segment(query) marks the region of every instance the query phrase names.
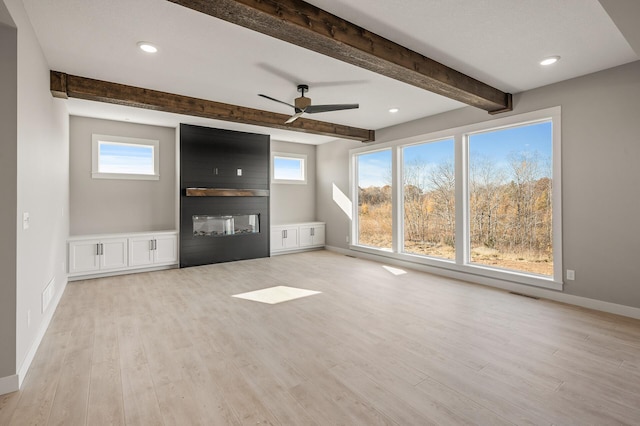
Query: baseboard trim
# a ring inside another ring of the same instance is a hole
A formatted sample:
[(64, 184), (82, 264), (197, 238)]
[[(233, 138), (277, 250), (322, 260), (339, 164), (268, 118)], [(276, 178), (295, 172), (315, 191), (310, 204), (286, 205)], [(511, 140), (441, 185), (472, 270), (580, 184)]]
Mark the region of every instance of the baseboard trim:
[(55, 298), (49, 306), (45, 317), (41, 324), (35, 339), (31, 347), (22, 363), (17, 375), (18, 381), (18, 388), (20, 388), (27, 374), (33, 360), (48, 328), (68, 283), (68, 279), (65, 279), (63, 283), (61, 291), (58, 292)]
[(161, 270), (174, 269), (178, 268), (180, 266), (177, 264), (169, 264), (171, 265), (150, 266), (152, 267), (140, 268), (126, 269), (110, 271), (99, 273), (94, 273), (69, 276), (68, 279), (69, 282), (100, 278), (123, 275), (139, 273), (161, 271)]
[(314, 247), (297, 248), (285, 250), (274, 251), (270, 252), (270, 257), (279, 256), (281, 255), (292, 254), (311, 251), (315, 251), (324, 249), (324, 246), (312, 246)]
[(19, 390), (19, 382), (18, 375), (10, 375), (12, 376), (0, 377), (0, 395), (11, 393)]
[(483, 277), (462, 272), (443, 269), (373, 254), (350, 250), (332, 246), (324, 246), (327, 250), (345, 255), (408, 268), (437, 275), (509, 291), (512, 291), (528, 295), (595, 310), (623, 316), (640, 320), (640, 308), (572, 295), (561, 292), (493, 278)]

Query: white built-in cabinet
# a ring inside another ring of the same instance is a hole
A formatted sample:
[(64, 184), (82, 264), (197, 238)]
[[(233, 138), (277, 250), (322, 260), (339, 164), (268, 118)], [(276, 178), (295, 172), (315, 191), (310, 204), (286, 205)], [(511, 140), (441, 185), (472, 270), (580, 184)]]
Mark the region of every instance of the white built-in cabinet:
[(324, 247), (325, 241), (325, 223), (319, 222), (309, 222), (307, 223), (301, 223), (281, 225), (276, 225), (271, 227), (271, 236), (270, 243), (272, 255), (292, 252)]
[(92, 236), (83, 236), (73, 237), (68, 240), (68, 272), (70, 277), (109, 275), (116, 272), (127, 271), (135, 272), (136, 269), (164, 266), (172, 266), (178, 264), (178, 234), (174, 230), (154, 233), (140, 233)]
[(325, 223), (313, 223), (309, 224), (300, 225), (299, 230), (299, 246), (302, 248), (311, 247), (324, 246), (325, 242)]
[(145, 266), (177, 262), (177, 235), (174, 233), (160, 233), (138, 236), (129, 238), (129, 266)]
[(298, 227), (294, 226), (273, 226), (271, 229), (271, 236), (270, 240), (271, 252), (278, 251), (295, 249), (299, 246), (298, 239)]
[(100, 271), (107, 271), (127, 267), (128, 262), (127, 257), (128, 248), (127, 243), (127, 238), (115, 237), (117, 238), (92, 238), (71, 242), (69, 244), (69, 272), (78, 274), (89, 273)]

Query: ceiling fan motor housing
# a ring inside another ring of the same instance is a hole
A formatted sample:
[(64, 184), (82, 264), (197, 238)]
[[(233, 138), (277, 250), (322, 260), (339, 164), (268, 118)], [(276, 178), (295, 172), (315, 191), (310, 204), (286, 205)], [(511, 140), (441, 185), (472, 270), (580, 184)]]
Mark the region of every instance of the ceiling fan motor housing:
[(309, 106), (311, 105), (311, 99), (303, 96), (299, 97), (294, 100), (295, 107), (298, 109), (304, 110)]

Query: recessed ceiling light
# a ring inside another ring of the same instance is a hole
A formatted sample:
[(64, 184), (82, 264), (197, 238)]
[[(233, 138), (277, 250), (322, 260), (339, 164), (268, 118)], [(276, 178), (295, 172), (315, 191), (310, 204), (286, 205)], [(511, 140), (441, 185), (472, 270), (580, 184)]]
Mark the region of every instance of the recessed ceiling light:
[(544, 58), (544, 59), (540, 61), (540, 65), (547, 66), (551, 65), (557, 62), (560, 58), (560, 56), (549, 56), (551, 57)]
[(158, 51), (157, 47), (150, 43), (141, 41), (137, 43), (138, 47), (145, 52), (150, 53), (155, 53)]
[(396, 113), (400, 110), (397, 108), (390, 108), (389, 111), (391, 113)]

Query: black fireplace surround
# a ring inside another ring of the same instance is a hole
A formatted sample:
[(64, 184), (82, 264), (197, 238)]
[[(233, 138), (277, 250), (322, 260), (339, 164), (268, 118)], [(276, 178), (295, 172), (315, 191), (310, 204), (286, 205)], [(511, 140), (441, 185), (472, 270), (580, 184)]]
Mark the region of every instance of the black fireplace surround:
[(180, 124), (180, 266), (185, 267), (269, 256), (269, 188), (270, 166), (270, 136)]

